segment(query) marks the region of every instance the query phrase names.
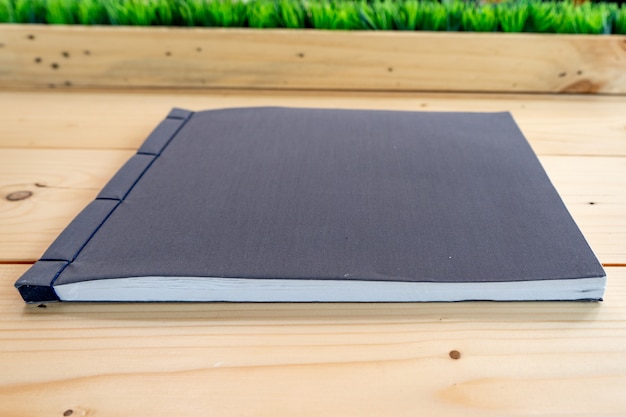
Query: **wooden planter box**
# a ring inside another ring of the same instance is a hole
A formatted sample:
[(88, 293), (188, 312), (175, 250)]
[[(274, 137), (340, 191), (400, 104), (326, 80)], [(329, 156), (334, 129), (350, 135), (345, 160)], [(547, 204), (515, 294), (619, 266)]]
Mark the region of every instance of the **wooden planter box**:
[(109, 27), (22, 25), (0, 25), (0, 88), (249, 88), (414, 91), (522, 92), (539, 93), (593, 93), (626, 94), (626, 36), (545, 35), (529, 34), (400, 32), (344, 32), (340, 31)]

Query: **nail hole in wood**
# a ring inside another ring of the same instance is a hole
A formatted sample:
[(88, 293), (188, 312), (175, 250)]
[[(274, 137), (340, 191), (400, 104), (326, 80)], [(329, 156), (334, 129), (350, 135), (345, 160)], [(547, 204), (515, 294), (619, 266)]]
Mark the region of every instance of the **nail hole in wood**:
[(453, 350), (449, 352), (450, 359), (451, 358), (455, 360), (456, 360), (460, 359), (461, 355), (461, 353), (457, 350)]
[(52, 62), (51, 67), (53, 70), (57, 70), (59, 68), (59, 64), (55, 62), (56, 63), (53, 63)]
[(34, 60), (35, 63), (41, 63), (42, 61), (43, 60), (39, 57), (36, 57)]
[(36, 37), (32, 34), (28, 34), (30, 35), (27, 35), (27, 38), (30, 40), (34, 40), (35, 38)]
[(70, 56), (69, 52), (64, 51), (63, 50), (62, 55), (64, 58), (69, 58)]
[(64, 415), (62, 416), (67, 417), (72, 415), (73, 414), (73, 410), (69, 409), (67, 410), (62, 414)]

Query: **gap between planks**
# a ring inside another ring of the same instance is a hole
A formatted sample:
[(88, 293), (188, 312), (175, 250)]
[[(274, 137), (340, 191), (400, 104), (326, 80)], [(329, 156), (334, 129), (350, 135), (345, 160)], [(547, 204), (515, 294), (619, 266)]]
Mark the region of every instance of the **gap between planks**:
[(529, 95), (418, 93), (342, 93), (336, 92), (232, 91), (191, 92), (187, 91), (126, 91), (104, 92), (105, 91), (55, 92), (14, 91), (0, 92), (0, 148), (123, 149), (136, 150), (154, 127), (161, 121), (172, 107), (186, 108), (195, 111), (231, 107), (279, 106), (427, 111), (482, 111), (489, 112), (510, 111), (538, 155), (573, 155), (626, 156), (626, 102), (622, 97)]

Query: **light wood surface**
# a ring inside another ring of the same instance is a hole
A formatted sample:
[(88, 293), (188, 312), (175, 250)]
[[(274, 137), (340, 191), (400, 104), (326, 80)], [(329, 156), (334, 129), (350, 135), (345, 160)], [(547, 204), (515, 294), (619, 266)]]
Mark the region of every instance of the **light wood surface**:
[(597, 95), (572, 95), (466, 94), (365, 92), (357, 93), (259, 90), (255, 91), (220, 90), (208, 92), (194, 91), (113, 91), (109, 90), (61, 92), (56, 90), (43, 92), (31, 91), (12, 91), (0, 92), (0, 148), (58, 148), (137, 149), (150, 131), (173, 106), (195, 110), (231, 107), (260, 106), (282, 106), (435, 111), (510, 111), (536, 151), (542, 155), (626, 155), (626, 119), (626, 98)]
[(47, 88), (104, 87), (153, 87), (242, 88), (427, 91), (626, 93), (626, 36), (609, 36), (463, 33), (279, 30), (103, 27), (14, 25), (1, 25), (0, 30), (0, 87), (21, 86)]
[[(10, 285), (0, 287), (0, 307), (2, 328), (0, 394), (3, 416), (61, 416), (67, 409), (80, 416), (207, 416), (408, 416), (622, 416), (626, 411), (626, 363), (623, 359), (626, 342), (626, 268), (608, 268), (610, 278), (606, 301), (599, 303), (471, 303), (391, 304), (117, 304), (25, 306)], [(0, 266), (0, 279), (7, 284), (27, 266)], [(451, 359), (450, 351), (460, 352), (460, 359)]]
[[(599, 96), (506, 95), (235, 91), (196, 92), (174, 91), (96, 91), (65, 92), (55, 91), (9, 91), (0, 93), (0, 417), (71, 416), (362, 416), (626, 416), (626, 175), (626, 110), (623, 98)], [(82, 209), (173, 106), (199, 110), (209, 107), (282, 105), (420, 110), (512, 111), (568, 207), (601, 260), (609, 268), (606, 300), (600, 303), (446, 303), (404, 304), (71, 304), (25, 305), (12, 285), (64, 227)], [(8, 201), (5, 196), (22, 190), (34, 193), (24, 200)], [(450, 357), (452, 350), (460, 353), (458, 360)]]

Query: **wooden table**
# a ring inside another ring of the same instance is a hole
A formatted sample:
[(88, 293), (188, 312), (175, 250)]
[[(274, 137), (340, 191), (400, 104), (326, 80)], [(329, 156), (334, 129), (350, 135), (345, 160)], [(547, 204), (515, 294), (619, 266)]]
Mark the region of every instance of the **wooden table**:
[[(394, 416), (626, 416), (626, 99), (618, 96), (507, 95), (474, 94), (229, 91), (62, 91), (54, 89), (0, 92), (0, 416), (71, 416)], [(490, 302), (401, 304), (71, 304), (25, 305), (12, 285), (135, 150), (172, 106), (198, 110), (222, 107), (274, 105), (419, 110), (511, 111), (544, 165), (571, 212), (610, 276), (604, 303), (494, 303)], [(11, 202), (6, 197), (26, 196), (32, 196)]]

